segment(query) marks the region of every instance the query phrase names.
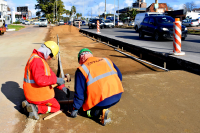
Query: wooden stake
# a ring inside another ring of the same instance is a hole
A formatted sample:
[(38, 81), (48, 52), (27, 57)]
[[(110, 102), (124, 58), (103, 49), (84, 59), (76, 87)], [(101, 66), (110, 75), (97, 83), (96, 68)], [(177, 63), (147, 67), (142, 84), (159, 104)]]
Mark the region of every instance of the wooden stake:
[(60, 110), (44, 118), (44, 120), (46, 120), (50, 119), (55, 116), (61, 113), (62, 113), (63, 110)]

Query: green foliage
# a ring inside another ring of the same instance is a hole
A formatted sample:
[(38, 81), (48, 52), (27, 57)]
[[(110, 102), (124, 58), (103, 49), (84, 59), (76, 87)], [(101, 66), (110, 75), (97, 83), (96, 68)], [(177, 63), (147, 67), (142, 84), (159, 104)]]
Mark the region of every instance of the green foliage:
[(19, 21), (15, 22), (12, 23), (14, 24), (21, 24), (21, 22)]
[(136, 15), (136, 14), (140, 13), (135, 9), (134, 9), (130, 11), (129, 11), (126, 13), (122, 13), (118, 16), (121, 18), (119, 19), (123, 21), (127, 19), (127, 17), (130, 17), (130, 20), (134, 20)]
[(25, 26), (15, 25), (8, 25), (8, 29), (15, 29), (15, 31), (17, 31), (23, 28), (25, 28)]
[[(54, 16), (53, 12), (54, 13), (55, 12), (56, 14), (56, 0), (36, 0), (38, 4), (35, 5), (35, 9), (39, 9), (41, 10), (36, 12), (36, 16), (40, 17), (41, 13), (43, 14), (42, 16), (47, 18), (49, 22)], [(59, 20), (59, 16), (60, 16), (66, 12), (66, 9), (64, 8), (64, 4), (62, 0), (57, 0), (57, 12), (58, 18)]]

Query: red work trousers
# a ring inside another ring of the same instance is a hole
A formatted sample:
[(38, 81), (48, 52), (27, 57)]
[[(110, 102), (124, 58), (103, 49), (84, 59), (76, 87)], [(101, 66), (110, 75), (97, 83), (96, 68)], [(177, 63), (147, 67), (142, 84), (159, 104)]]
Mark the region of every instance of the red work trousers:
[(46, 114), (48, 110), (48, 106), (51, 107), (51, 111), (49, 112), (56, 112), (60, 110), (60, 105), (56, 99), (54, 98), (50, 99), (45, 101), (37, 102), (27, 100), (29, 103), (37, 105), (38, 109), (38, 114)]

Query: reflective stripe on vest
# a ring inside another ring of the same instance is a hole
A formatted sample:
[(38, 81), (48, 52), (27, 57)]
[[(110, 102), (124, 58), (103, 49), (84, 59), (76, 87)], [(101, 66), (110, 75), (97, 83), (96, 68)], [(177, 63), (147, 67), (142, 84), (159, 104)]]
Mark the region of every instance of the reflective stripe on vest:
[(116, 74), (118, 73), (113, 70), (111, 65), (109, 61), (105, 58), (102, 58), (105, 60), (112, 71), (110, 72), (105, 73), (96, 77), (92, 78), (91, 74), (90, 74), (88, 69), (83, 63), (82, 67), (88, 76), (89, 81), (87, 82), (87, 86), (88, 86), (93, 83), (100, 79), (101, 79), (114, 74)]
[[(29, 77), (28, 70), (30, 69), (27, 69), (27, 78), (24, 78), (24, 82), (29, 83), (35, 83), (35, 81), (34, 80), (30, 80)], [(40, 56), (36, 55), (34, 55), (29, 59), (28, 63), (29, 63), (31, 59), (32, 59), (36, 56), (40, 58), (41, 58), (42, 62), (43, 62), (44, 66), (46, 69), (46, 74), (48, 77), (48, 73), (47, 68), (43, 60)]]

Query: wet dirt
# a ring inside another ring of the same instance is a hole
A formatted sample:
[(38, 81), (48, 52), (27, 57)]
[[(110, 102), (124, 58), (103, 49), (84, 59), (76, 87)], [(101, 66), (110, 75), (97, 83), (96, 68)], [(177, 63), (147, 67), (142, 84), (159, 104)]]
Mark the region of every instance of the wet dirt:
[[(50, 28), (45, 40), (50, 40), (57, 41), (57, 34), (59, 37), (62, 66), (64, 70), (64, 73), (69, 73), (73, 80), (65, 85), (70, 86), (70, 90), (72, 93), (70, 99), (73, 99), (74, 83), (74, 75), (76, 70), (79, 65), (77, 59), (79, 51), (83, 48), (88, 48), (92, 51), (94, 56), (99, 57), (106, 57), (111, 59), (118, 67), (122, 73), (123, 77), (122, 83), (125, 90), (119, 103), (109, 109), (112, 111), (112, 123), (108, 125), (104, 126), (93, 120), (92, 119), (81, 116), (74, 118), (69, 117), (71, 107), (67, 105), (61, 105), (61, 108), (65, 109), (64, 112), (48, 120), (44, 121), (43, 118), (50, 114), (41, 115), (35, 126), (34, 133), (76, 133), (80, 132), (84, 133), (111, 132), (120, 132), (153, 133), (151, 132), (160, 133), (167, 133), (182, 132), (189, 133), (200, 132), (200, 118), (199, 114), (200, 108), (200, 81), (200, 76), (198, 75), (183, 71), (173, 71), (167, 72), (131, 59), (117, 52), (112, 48), (92, 40), (80, 34), (78, 29), (72, 26), (64, 25)], [(50, 66), (55, 73), (57, 72), (57, 59), (54, 59), (48, 62)], [(56, 98), (59, 100), (66, 99), (62, 92), (56, 90)]]

